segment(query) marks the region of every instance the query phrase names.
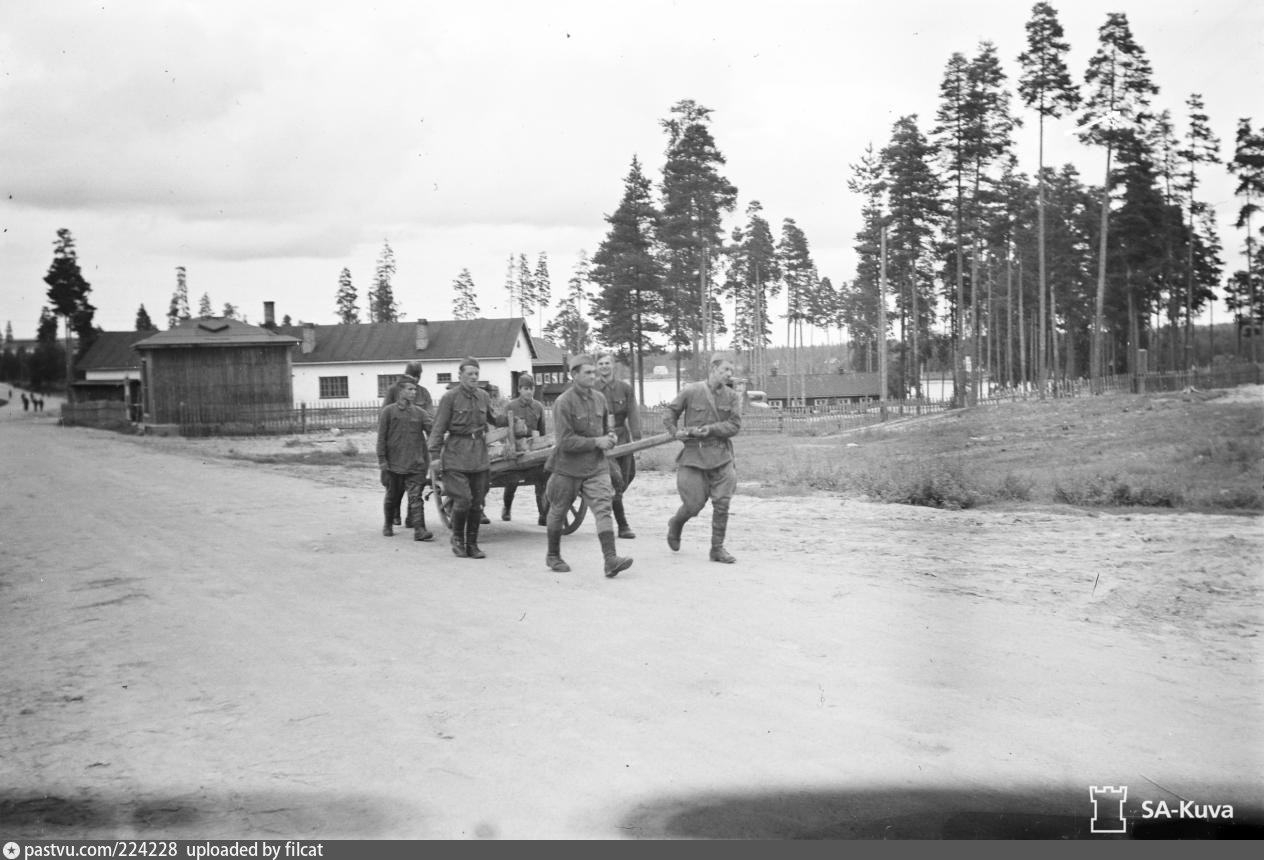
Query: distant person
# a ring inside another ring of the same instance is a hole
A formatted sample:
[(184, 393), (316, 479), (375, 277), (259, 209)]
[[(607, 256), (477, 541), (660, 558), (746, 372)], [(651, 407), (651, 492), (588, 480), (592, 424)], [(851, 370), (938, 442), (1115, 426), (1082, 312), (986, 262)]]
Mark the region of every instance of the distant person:
[(24, 412), (29, 411), (30, 405), (28, 397), (25, 393), (21, 393), (21, 398)]
[(480, 362), (472, 357), (466, 357), (459, 366), (459, 384), (444, 393), (439, 402), (429, 444), (432, 478), (437, 483), (442, 480), (445, 493), (453, 499), (451, 544), (454, 555), (460, 558), (486, 558), (477, 543), (486, 497), (490, 483), (490, 458), (487, 437), (488, 425), (508, 426), (508, 413), (494, 411), (488, 393), (479, 387)]
[[(525, 375), (519, 377), (519, 395), (506, 405), (511, 421), (510, 425), (513, 430), (513, 438), (530, 439), (534, 436), (546, 435), (545, 413), (543, 404), (534, 399), (535, 384), (532, 377)], [(538, 525), (545, 527), (548, 505), (544, 495), (547, 479), (542, 470), (532, 476), (538, 517)], [(512, 505), (516, 494), (517, 483), (504, 487), (501, 517), (502, 521), (510, 521)]]
[[(420, 384), (422, 366), (420, 362), (410, 362), (405, 366), (403, 376), (412, 379), (417, 389), (415, 405), (427, 411), (433, 420), (435, 410), (432, 398), (428, 390)], [(386, 407), (396, 403), (401, 379), (391, 385), (384, 396), (382, 406)], [(393, 513), (393, 525), (401, 525), (401, 508), (403, 500), (403, 493), (397, 500), (396, 508)], [(413, 524), (405, 520), (402, 524), (408, 528), (412, 528)], [(425, 483), (429, 483), (428, 472), (426, 478)]]
[(395, 403), (380, 409), (376, 450), (382, 484), (385, 489), (383, 536), (393, 536), (394, 518), (398, 516), (401, 497), (406, 494), (408, 499), (408, 521), (414, 530), (414, 541), (432, 541), (434, 535), (425, 527), (423, 493), (428, 471), (428, 455), (425, 431), (431, 428), (433, 419), (430, 413), (415, 404), (418, 386), (413, 377), (405, 376), (396, 383), (397, 395)]
[(712, 505), (711, 561), (731, 564), (736, 560), (724, 547), (731, 499), (737, 484), (731, 438), (740, 432), (740, 397), (729, 385), (733, 371), (733, 364), (725, 358), (712, 359), (707, 380), (683, 387), (665, 409), (664, 422), (666, 429), (685, 444), (677, 457), (677, 487), (682, 505), (668, 521), (667, 543), (672, 551), (679, 551), (683, 525), (700, 512), (709, 499)]
[[(613, 423), (613, 429), (619, 444), (640, 440), (642, 436), (638, 406), (630, 383), (616, 378), (614, 356), (609, 351), (598, 354), (596, 365), (597, 377), (594, 389), (604, 395)], [(613, 460), (618, 478), (613, 487), (612, 509), (618, 531), (618, 537), (624, 539), (636, 538), (625, 514), (623, 497), (636, 475), (636, 460), (632, 453)]]
[(578, 495), (582, 497), (595, 514), (597, 534), (603, 554), (605, 576), (611, 578), (630, 567), (634, 559), (617, 556), (611, 512), (612, 486), (611, 471), (606, 452), (616, 444), (616, 434), (608, 425), (609, 416), (604, 396), (594, 389), (596, 371), (594, 359), (580, 354), (570, 360), (572, 385), (558, 397), (553, 407), (555, 446), (546, 468), (552, 473), (547, 486), (548, 501), (546, 566), (552, 571), (565, 572), (571, 569), (559, 554), (565, 515)]

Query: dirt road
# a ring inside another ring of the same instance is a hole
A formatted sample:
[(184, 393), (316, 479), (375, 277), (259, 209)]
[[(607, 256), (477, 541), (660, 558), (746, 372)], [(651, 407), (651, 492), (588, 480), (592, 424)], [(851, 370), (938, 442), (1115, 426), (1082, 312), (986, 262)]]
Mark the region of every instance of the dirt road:
[(1128, 785), (1129, 826), (1140, 827), (1143, 800), (1234, 805), (1235, 824), (1259, 824), (1264, 757), (1262, 521), (1234, 516), (1084, 513), (1054, 508), (953, 512), (867, 504), (823, 496), (734, 500), (730, 567), (706, 561), (707, 511), (686, 529), (683, 550), (672, 554), (660, 534), (676, 502), (670, 475), (640, 476), (628, 505), (639, 538), (620, 543), (636, 564), (615, 580), (604, 579), (591, 518), (562, 544), (573, 573), (546, 571), (543, 536), (520, 493), (521, 522), (484, 527), (485, 561), (455, 559), (445, 545), (379, 535), (380, 488), (360, 471), (339, 485), (199, 454), (197, 446), (57, 426), (53, 405), (43, 417), (0, 416), (0, 773), (0, 838), (508, 838), (1088, 836), (1091, 785)]

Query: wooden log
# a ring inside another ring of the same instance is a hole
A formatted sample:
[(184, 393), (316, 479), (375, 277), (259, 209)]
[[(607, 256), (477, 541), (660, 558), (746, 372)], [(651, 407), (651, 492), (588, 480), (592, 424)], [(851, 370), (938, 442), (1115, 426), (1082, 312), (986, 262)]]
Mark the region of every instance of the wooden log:
[[(498, 472), (514, 469), (523, 469), (544, 464), (555, 445), (524, 452), (510, 453), (492, 462), (492, 470)], [(621, 457), (673, 441), (674, 437), (666, 432), (615, 446), (606, 453), (611, 457)]]

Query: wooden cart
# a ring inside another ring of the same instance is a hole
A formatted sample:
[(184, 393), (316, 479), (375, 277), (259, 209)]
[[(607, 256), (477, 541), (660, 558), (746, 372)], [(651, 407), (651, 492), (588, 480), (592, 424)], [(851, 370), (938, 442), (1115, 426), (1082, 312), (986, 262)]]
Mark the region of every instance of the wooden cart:
[[(555, 447), (554, 437), (550, 435), (528, 439), (517, 439), (515, 445), (510, 444), (505, 427), (489, 431), (487, 436), (490, 452), (490, 489), (523, 485), (534, 486), (537, 481), (547, 480), (548, 474), (544, 469), (544, 464)], [(607, 454), (611, 457), (620, 457), (673, 441), (671, 434), (664, 433), (615, 446)], [(431, 490), (437, 511), (445, 528), (451, 530), (454, 499), (444, 492), (442, 480), (437, 480)], [(571, 534), (582, 524), (587, 512), (587, 502), (578, 495), (565, 515), (563, 533)]]

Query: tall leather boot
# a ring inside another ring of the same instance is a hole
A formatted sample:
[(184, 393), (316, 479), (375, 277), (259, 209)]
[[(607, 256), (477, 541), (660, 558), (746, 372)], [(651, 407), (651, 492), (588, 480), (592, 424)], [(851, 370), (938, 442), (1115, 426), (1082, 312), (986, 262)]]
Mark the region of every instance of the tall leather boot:
[(633, 558), (618, 557), (615, 548), (615, 534), (611, 531), (598, 532), (599, 540), (602, 548), (604, 559), (604, 573), (607, 578), (611, 578), (630, 567), (633, 563)]
[(390, 493), (388, 493), (383, 505), (384, 517), (384, 525), (382, 531), (383, 536), (389, 537), (394, 535), (393, 525), (394, 513), (394, 501)]
[(458, 510), (454, 508), (452, 514), (452, 524), (451, 545), (453, 553), (459, 558), (469, 558), (466, 546), (466, 534), (468, 515), (468, 510)]
[(679, 511), (668, 520), (667, 544), (671, 550), (676, 551), (680, 550), (681, 538), (681, 534), (686, 518), (682, 517)]
[(479, 529), (484, 519), (483, 514), (483, 509), (470, 509), (466, 523), (465, 534), (465, 546), (468, 558), (481, 559), (486, 557), (477, 544)]
[(630, 527), (626, 518), (622, 496), (617, 496), (612, 501), (612, 507), (618, 530), (618, 537), (624, 539), (632, 539), (636, 536), (634, 531)]
[(550, 528), (547, 532), (547, 543), (546, 566), (550, 569), (557, 572), (569, 572), (572, 568), (560, 557), (560, 545), (562, 534), (561, 528), (556, 529)]
[(710, 561), (731, 564), (736, 561), (735, 557), (728, 553), (723, 546), (726, 534), (728, 515), (728, 511), (718, 511), (713, 509), (712, 516), (712, 533), (710, 555)]

